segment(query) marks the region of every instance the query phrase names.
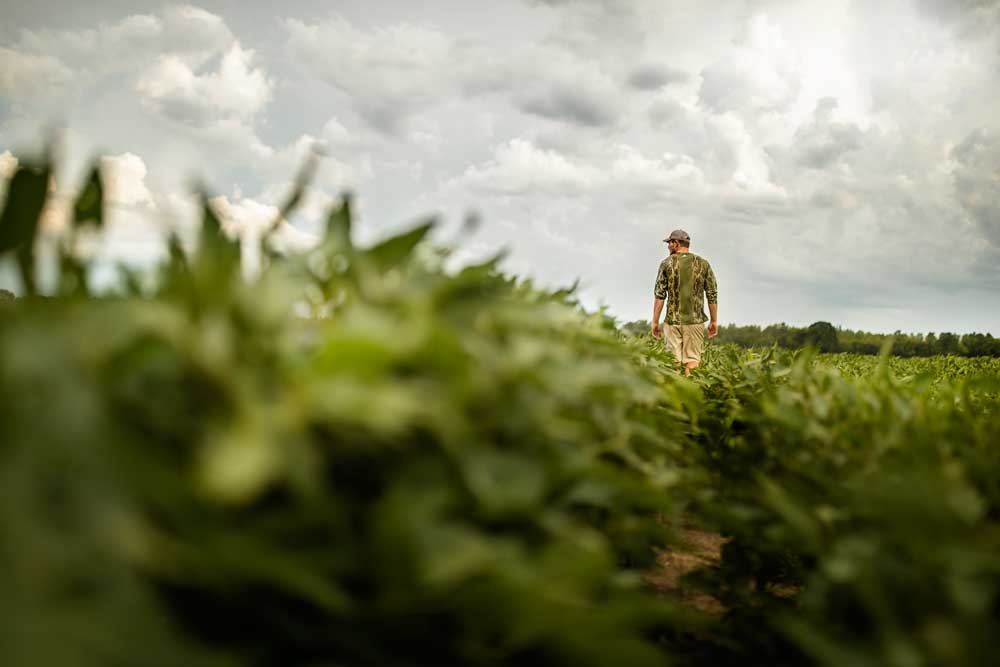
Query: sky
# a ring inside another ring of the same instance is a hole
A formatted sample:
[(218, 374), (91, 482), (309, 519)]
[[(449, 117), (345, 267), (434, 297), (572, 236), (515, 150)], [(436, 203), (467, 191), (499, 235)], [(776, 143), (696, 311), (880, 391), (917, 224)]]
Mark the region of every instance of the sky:
[[(42, 219), (45, 238), (56, 238), (92, 159), (103, 165), (110, 205), (107, 237), (82, 249), (106, 268), (120, 261), (144, 267), (162, 257), (166, 230), (193, 230), (192, 188), (207, 187), (230, 233), (252, 240), (275, 215), (306, 155), (319, 148), (325, 154), (304, 206), (283, 227), (277, 243), (287, 249), (308, 248), (327, 210), (346, 191), (356, 198), (358, 240), (370, 243), (433, 215), (441, 220), (436, 239), (458, 245), (455, 262), (472, 262), (506, 250), (505, 270), (555, 288), (578, 282), (580, 299), (589, 309), (603, 306), (621, 321), (651, 318), (656, 270), (667, 251), (662, 239), (674, 228), (689, 231), (692, 251), (709, 259), (719, 282), (719, 323), (806, 325), (821, 319), (846, 328), (883, 332), (987, 332), (1000, 336), (1000, 60), (1000, 3), (996, 0), (773, 1), (767, 0), (452, 0), (286, 1), (214, 0), (185, 4), (159, 1), (0, 0), (0, 174), (7, 176), (55, 137), (61, 159), (52, 202)], [(0, 266), (0, 287), (19, 290), (14, 271)], [(481, 221), (470, 235), (458, 232), (469, 214)]]

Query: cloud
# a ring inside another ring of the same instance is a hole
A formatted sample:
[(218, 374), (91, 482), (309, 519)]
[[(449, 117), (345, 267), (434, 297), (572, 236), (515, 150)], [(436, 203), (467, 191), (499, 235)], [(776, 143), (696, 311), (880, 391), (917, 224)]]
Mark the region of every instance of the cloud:
[[(232, 201), (227, 197), (219, 196), (211, 199), (210, 204), (219, 218), (224, 230), (229, 236), (240, 240), (244, 275), (252, 276), (260, 269), (259, 242), (262, 237), (278, 220), (280, 212), (277, 206), (262, 203), (251, 198), (240, 197)], [(318, 237), (301, 231), (282, 218), (277, 224), (276, 230), (269, 239), (269, 246), (278, 252), (285, 253), (303, 252), (315, 246), (320, 241)]]
[(680, 69), (656, 63), (649, 63), (635, 68), (630, 72), (626, 81), (631, 88), (645, 91), (658, 90), (675, 83), (685, 83), (691, 78), (689, 74)]
[(296, 19), (288, 19), (283, 23), (287, 36), (285, 48), (289, 58), (309, 75), (327, 83), (344, 94), (356, 113), (374, 128), (390, 135), (398, 134), (413, 114), (441, 100), (447, 89), (446, 80), (454, 63), (450, 57), (452, 41), (439, 30), (419, 25), (399, 23), (367, 30), (360, 30), (339, 15), (318, 23), (309, 23)]
[[(434, 210), (455, 221), (473, 207), (486, 221), (474, 239), (479, 253), (510, 247), (509, 267), (556, 285), (583, 278), (591, 306), (604, 299), (623, 318), (648, 317), (651, 275), (662, 256), (661, 235), (677, 226), (689, 230), (723, 282), (723, 317), (738, 321), (831, 321), (893, 328), (945, 321), (949, 327), (1000, 326), (981, 288), (1000, 289), (998, 154), (998, 26), (991, 19), (996, 2), (925, 0), (884, 3), (762, 1), (706, 4), (692, 0), (541, 0), (531, 3), (497, 3), (482, 11), (446, 3), (416, 3), (390, 18), (376, 3), (359, 4), (343, 15), (310, 15), (289, 4), (270, 35), (262, 29), (275, 13), (257, 3), (213, 3), (218, 15), (185, 5), (129, 16), (98, 6), (91, 30), (19, 30), (12, 26), (0, 52), (0, 152), (33, 140), (40, 118), (69, 109), (74, 128), (87, 137), (72, 160), (79, 166), (95, 151), (113, 154), (135, 187), (118, 187), (114, 212), (115, 253), (149, 253), (158, 224), (141, 222), (153, 201), (158, 218), (178, 195), (160, 196), (158, 189), (184, 190), (180, 181), (193, 167), (225, 193), (232, 228), (253, 229), (273, 218), (312, 144), (324, 145), (327, 155), (291, 225), (318, 232), (326, 209), (345, 188), (356, 190), (361, 234), (375, 238), (409, 217)], [(951, 253), (936, 252), (927, 238), (947, 238)]]
[(494, 195), (513, 196), (535, 193), (544, 193), (552, 195), (579, 193), (600, 179), (600, 173), (591, 167), (572, 162), (564, 156), (553, 151), (540, 149), (526, 139), (514, 139), (495, 148), (493, 158), (481, 166), (470, 166), (458, 177), (449, 182), (450, 189), (468, 189), (474, 192), (487, 193)]
[(862, 148), (863, 134), (855, 124), (836, 122), (833, 118), (838, 103), (835, 98), (823, 98), (817, 105), (812, 123), (801, 126), (795, 133), (791, 159), (798, 165), (813, 169), (825, 169), (836, 163), (845, 153)]
[(136, 88), (148, 107), (177, 121), (194, 125), (202, 125), (219, 118), (242, 119), (252, 118), (271, 98), (273, 83), (260, 68), (252, 68), (253, 50), (243, 50), (237, 42), (222, 56), (215, 71), (198, 74), (180, 58), (172, 55), (164, 56), (139, 79)]
[(18, 158), (13, 155), (9, 150), (6, 150), (2, 153), (0, 153), (0, 178), (4, 179), (8, 179), (12, 178), (17, 169), (19, 162)]
[[(0, 49), (0, 91), (13, 111), (5, 125), (21, 134), (50, 119), (44, 114), (53, 114), (59, 122), (75, 121), (90, 114), (101, 122), (93, 138), (106, 145), (129, 133), (184, 133), (197, 145), (223, 151), (224, 156), (255, 159), (268, 155), (270, 151), (256, 135), (250, 122), (270, 99), (273, 83), (260, 67), (253, 66), (254, 51), (240, 47), (222, 17), (189, 5), (169, 6), (156, 15), (137, 14), (91, 28), (73, 30), (23, 29), (9, 49)], [(144, 118), (135, 118), (132, 104), (137, 98), (153, 120), (165, 119), (172, 125), (156, 127)]]
[(935, 20), (942, 21), (958, 30), (959, 34), (965, 36), (982, 36), (991, 34), (1000, 24), (1000, 4), (995, 0), (917, 0), (915, 4), (922, 11)]
[(599, 127), (614, 123), (619, 116), (620, 110), (613, 87), (606, 82), (596, 78), (586, 81), (573, 81), (568, 78), (552, 81), (540, 90), (522, 95), (518, 102), (518, 106), (522, 111), (549, 119), (568, 122), (591, 127)]
[(576, 54), (557, 44), (532, 45), (512, 54), (501, 53), (491, 46), (462, 44), (456, 59), (460, 64), (456, 74), (456, 86), (463, 95), (472, 98), (484, 97), (493, 104), (513, 107), (522, 112), (570, 126), (589, 128), (613, 126), (622, 116), (625, 109), (622, 99), (622, 90), (617, 78), (606, 72), (598, 61)]
[(783, 38), (781, 28), (770, 20), (766, 14), (754, 16), (748, 23), (746, 33), (739, 44), (727, 55), (704, 68), (701, 73), (702, 80), (699, 92), (700, 101), (708, 109), (718, 113), (729, 111), (745, 112), (780, 111), (788, 108), (798, 95), (800, 83), (793, 52)]
[(706, 192), (708, 186), (704, 174), (691, 157), (687, 155), (666, 154), (653, 158), (648, 157), (632, 146), (622, 145), (617, 148), (619, 155), (611, 165), (610, 176), (618, 185), (634, 188), (647, 188), (663, 194), (683, 192), (689, 195)]
[(102, 174), (106, 199), (109, 203), (121, 206), (144, 208), (151, 211), (156, 208), (152, 192), (148, 188), (145, 181), (148, 172), (146, 165), (142, 158), (132, 153), (126, 153), (119, 155), (107, 155), (101, 157)]
[(176, 54), (192, 67), (229, 46), (234, 38), (221, 17), (195, 7), (184, 5), (167, 7), (160, 15), (132, 15), (110, 24), (103, 24), (95, 29), (71, 30), (22, 30), (16, 47), (21, 51), (49, 56), (74, 71), (100, 76), (121, 72), (133, 71), (144, 67), (164, 53)]
[(954, 176), (955, 194), (962, 207), (975, 221), (981, 231), (996, 248), (1000, 248), (1000, 172), (997, 167), (1000, 163), (1000, 138), (980, 128), (971, 133), (949, 153), (955, 163)]
[(0, 46), (0, 94), (7, 98), (16, 108), (23, 111), (48, 98), (64, 96), (72, 81), (72, 71), (57, 59), (50, 56), (24, 53)]
[(657, 100), (650, 105), (647, 111), (647, 115), (652, 128), (657, 130), (668, 124), (674, 119), (683, 118), (686, 114), (684, 107), (676, 101), (671, 99)]

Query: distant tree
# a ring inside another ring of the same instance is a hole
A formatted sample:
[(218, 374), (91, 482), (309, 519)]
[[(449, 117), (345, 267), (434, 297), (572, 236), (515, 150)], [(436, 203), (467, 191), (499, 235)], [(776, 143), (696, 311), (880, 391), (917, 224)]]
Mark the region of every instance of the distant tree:
[(803, 334), (803, 344), (815, 347), (822, 352), (835, 352), (839, 351), (840, 347), (836, 328), (828, 322), (823, 321), (819, 321), (810, 325)]
[(11, 292), (5, 289), (0, 289), (0, 302), (10, 301), (14, 301), (16, 299), (15, 295)]
[(960, 344), (960, 348), (963, 355), (968, 356), (996, 356), (998, 350), (997, 341), (989, 334), (972, 333), (962, 336)]
[(939, 354), (958, 354), (960, 339), (955, 333), (944, 332), (938, 337), (937, 352)]
[[(891, 334), (875, 333), (836, 328), (828, 322), (818, 321), (807, 327), (796, 327), (783, 323), (762, 327), (758, 325), (727, 325), (719, 327), (718, 342), (737, 345), (746, 348), (763, 348), (775, 345), (788, 349), (797, 349), (809, 344), (824, 352), (844, 352), (871, 355), (878, 355), (887, 341), (892, 341), (891, 355), (901, 357), (930, 356), (941, 354), (1000, 357), (1000, 340), (989, 334), (972, 333), (959, 336), (952, 333), (933, 334), (912, 334), (897, 330)], [(643, 331), (648, 328), (648, 323), (642, 322)]]
[(633, 336), (637, 336), (650, 333), (651, 327), (651, 322), (644, 320), (635, 320), (623, 324), (620, 328), (621, 332), (627, 335)]

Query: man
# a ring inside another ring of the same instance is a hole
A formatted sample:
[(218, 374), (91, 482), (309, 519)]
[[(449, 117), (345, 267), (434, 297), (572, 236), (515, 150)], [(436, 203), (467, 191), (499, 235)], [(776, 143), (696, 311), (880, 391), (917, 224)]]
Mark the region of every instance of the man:
[(654, 299), (652, 335), (659, 340), (662, 334), (660, 320), (665, 298), (667, 303), (665, 326), (666, 340), (674, 356), (683, 367), (686, 376), (700, 363), (705, 337), (705, 321), (710, 319), (704, 313), (704, 303), (706, 299), (711, 317), (708, 327), (708, 338), (714, 338), (718, 334), (717, 301), (718, 294), (716, 279), (708, 261), (690, 251), (690, 236), (683, 230), (673, 230), (664, 240), (668, 245), (670, 255), (661, 262), (654, 289)]

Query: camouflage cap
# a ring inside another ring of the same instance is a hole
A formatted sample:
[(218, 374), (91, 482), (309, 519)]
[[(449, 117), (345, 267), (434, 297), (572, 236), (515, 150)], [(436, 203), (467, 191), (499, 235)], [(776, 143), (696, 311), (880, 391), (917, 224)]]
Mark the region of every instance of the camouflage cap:
[(676, 229), (671, 232), (668, 237), (664, 238), (664, 242), (674, 240), (690, 242), (690, 237), (686, 231), (680, 229)]

